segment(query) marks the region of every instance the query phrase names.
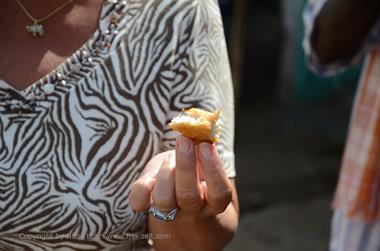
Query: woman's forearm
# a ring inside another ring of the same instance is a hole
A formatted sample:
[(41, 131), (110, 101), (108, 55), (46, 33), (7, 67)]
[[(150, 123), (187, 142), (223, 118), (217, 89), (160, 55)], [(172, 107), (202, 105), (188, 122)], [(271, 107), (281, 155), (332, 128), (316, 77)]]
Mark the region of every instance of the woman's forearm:
[(321, 63), (326, 64), (348, 57), (360, 47), (379, 16), (380, 12), (380, 1), (376, 0), (329, 0), (322, 9), (317, 19), (316, 30), (312, 39), (312, 44), (315, 51), (321, 62)]
[(219, 214), (214, 217), (202, 220), (203, 221), (194, 221), (184, 220), (179, 217), (174, 222), (163, 222), (151, 217), (149, 220), (149, 227), (150, 231), (153, 235), (151, 236), (159, 236), (163, 234), (171, 237), (164, 239), (153, 239), (156, 251), (176, 250), (183, 251), (191, 251), (195, 250), (200, 251), (218, 251), (223, 249), (231, 240), (238, 226), (238, 210), (232, 202), (223, 213)]

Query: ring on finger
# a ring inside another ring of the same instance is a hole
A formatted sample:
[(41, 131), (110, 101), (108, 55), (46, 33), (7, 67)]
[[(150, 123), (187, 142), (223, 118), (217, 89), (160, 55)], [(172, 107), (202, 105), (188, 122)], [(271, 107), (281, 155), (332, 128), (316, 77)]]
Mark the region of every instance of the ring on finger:
[(175, 218), (177, 213), (178, 209), (177, 207), (172, 210), (168, 212), (164, 212), (160, 210), (153, 204), (152, 204), (150, 208), (148, 213), (154, 217), (162, 221), (167, 221), (165, 222), (174, 221)]

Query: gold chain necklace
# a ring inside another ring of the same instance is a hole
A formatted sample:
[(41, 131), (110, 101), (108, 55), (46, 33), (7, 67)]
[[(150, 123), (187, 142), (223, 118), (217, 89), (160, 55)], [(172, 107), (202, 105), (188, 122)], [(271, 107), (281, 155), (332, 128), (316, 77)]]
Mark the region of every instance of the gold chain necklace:
[(21, 1), (22, 0), (16, 0), (18, 4), (24, 13), (33, 23), (30, 25), (26, 26), (26, 29), (33, 37), (42, 36), (44, 35), (45, 31), (43, 26), (42, 23), (70, 4), (73, 0), (69, 0), (54, 10), (44, 17), (38, 19), (32, 16), (31, 14), (25, 6)]

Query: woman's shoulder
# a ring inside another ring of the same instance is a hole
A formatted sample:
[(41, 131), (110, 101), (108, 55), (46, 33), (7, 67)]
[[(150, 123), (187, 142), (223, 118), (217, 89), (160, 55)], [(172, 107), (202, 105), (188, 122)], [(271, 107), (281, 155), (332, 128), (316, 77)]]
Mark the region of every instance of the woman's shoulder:
[(188, 20), (190, 24), (197, 18), (195, 17), (200, 17), (206, 20), (205, 15), (209, 18), (213, 16), (218, 16), (220, 11), (219, 6), (218, 0), (144, 0), (139, 2), (145, 6), (139, 10), (144, 10), (145, 14), (149, 15), (158, 16), (166, 16), (168, 15), (177, 17), (177, 20), (183, 19)]
[[(161, 36), (160, 31), (164, 30), (171, 31), (167, 34), (172, 34), (173, 38), (188, 33), (193, 36), (201, 36), (196, 32), (188, 32), (191, 31), (198, 31), (202, 32), (202, 36), (207, 36), (203, 32), (211, 29), (214, 24), (220, 24), (219, 19), (218, 0), (128, 0), (124, 10), (126, 23), (125, 27), (126, 33), (133, 34), (134, 38), (141, 36), (149, 37), (151, 39), (156, 36)], [(129, 39), (129, 36), (124, 37)]]
[(186, 11), (186, 8), (193, 8), (197, 6), (199, 1), (197, 0), (145, 0), (144, 3), (145, 4), (152, 7), (156, 7), (158, 9), (165, 10), (163, 11), (169, 12), (173, 10), (181, 10)]
[(126, 10), (124, 8), (124, 12), (131, 22), (138, 26), (142, 25), (145, 27), (148, 21), (151, 28), (155, 26), (158, 27), (158, 25), (162, 27), (162, 25), (169, 26), (177, 26), (180, 24), (192, 24), (199, 12), (199, 6), (203, 5), (202, 1), (215, 1), (213, 0), (127, 0)]
[(218, 6), (218, 0), (145, 0), (141, 2), (145, 5), (147, 5), (154, 6), (160, 8), (164, 7), (166, 12), (177, 8), (181, 6), (182, 10), (186, 11), (186, 8), (191, 8), (195, 9), (200, 8), (208, 8), (206, 7), (211, 5), (215, 6)]

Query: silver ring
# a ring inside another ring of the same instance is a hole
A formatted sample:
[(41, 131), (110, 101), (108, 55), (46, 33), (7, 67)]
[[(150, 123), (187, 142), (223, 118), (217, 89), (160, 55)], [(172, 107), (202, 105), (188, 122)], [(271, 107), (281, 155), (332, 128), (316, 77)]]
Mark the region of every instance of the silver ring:
[(174, 220), (176, 216), (178, 208), (174, 208), (174, 209), (167, 213), (161, 211), (156, 207), (152, 204), (150, 208), (148, 213), (154, 217), (162, 221), (166, 221), (166, 222)]

